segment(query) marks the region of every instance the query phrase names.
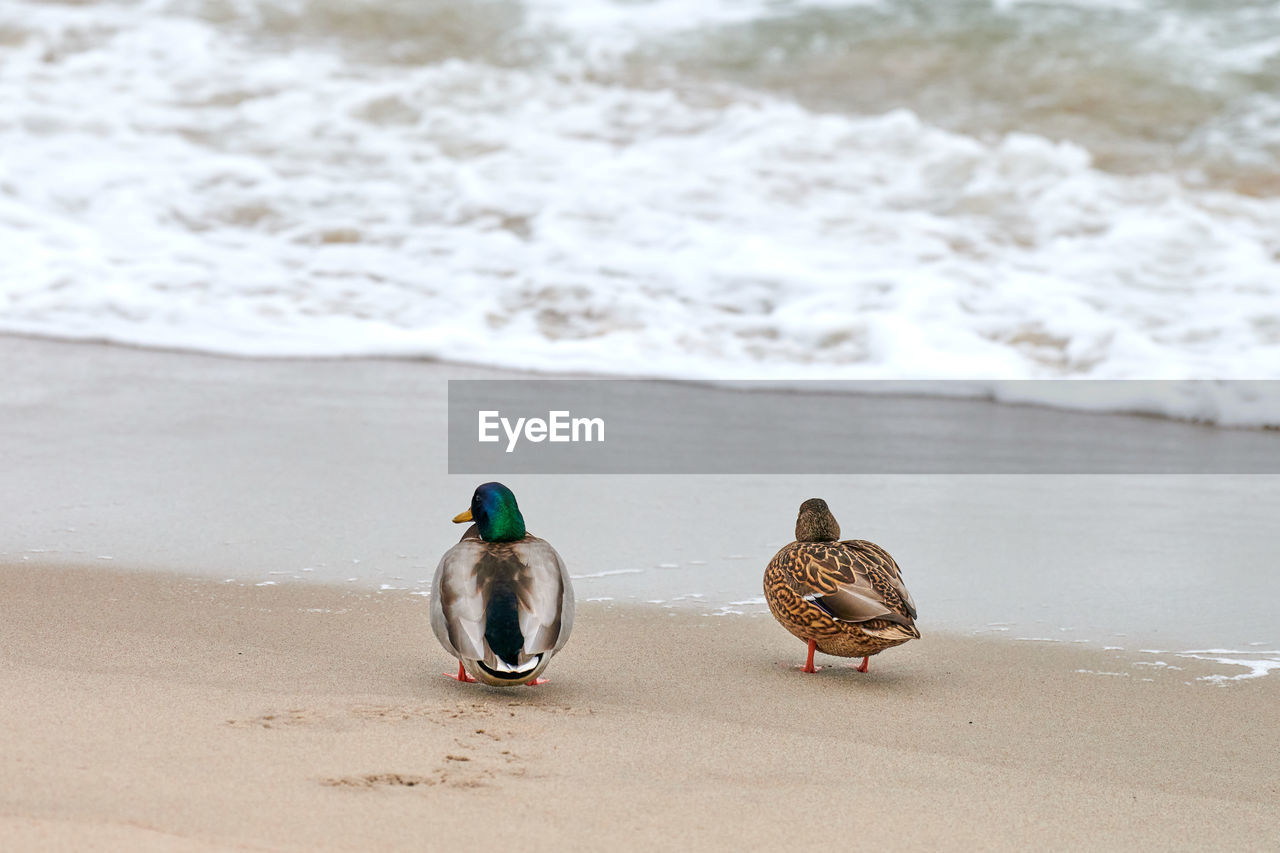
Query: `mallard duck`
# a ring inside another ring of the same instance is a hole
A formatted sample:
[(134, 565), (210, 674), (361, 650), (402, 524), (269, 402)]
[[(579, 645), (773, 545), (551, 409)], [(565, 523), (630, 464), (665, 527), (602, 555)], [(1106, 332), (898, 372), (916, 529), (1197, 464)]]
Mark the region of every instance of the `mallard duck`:
[(921, 636), (914, 623), (916, 611), (912, 598), (902, 582), (900, 569), (890, 555), (878, 545), (864, 540), (840, 540), (840, 527), (824, 500), (815, 498), (801, 504), (796, 524), (795, 541), (781, 549), (771, 560), (764, 575), (764, 593), (772, 614), (783, 627), (808, 644), (808, 656), (802, 672), (816, 672), (813, 662), (814, 650), (840, 657), (864, 657), (857, 671), (867, 673), (871, 655)]
[(460, 661), (456, 680), (500, 686), (532, 685), (546, 682), (539, 678), (553, 655), (567, 643), (574, 618), (574, 598), (570, 579), (562, 559), (549, 543), (526, 532), (525, 523), (512, 491), (499, 482), (481, 484), (472, 496), (470, 508), (452, 519), (456, 523), (473, 522), (459, 541), (443, 555), (435, 573), (432, 590), (431, 623), (436, 636), (447, 651)]

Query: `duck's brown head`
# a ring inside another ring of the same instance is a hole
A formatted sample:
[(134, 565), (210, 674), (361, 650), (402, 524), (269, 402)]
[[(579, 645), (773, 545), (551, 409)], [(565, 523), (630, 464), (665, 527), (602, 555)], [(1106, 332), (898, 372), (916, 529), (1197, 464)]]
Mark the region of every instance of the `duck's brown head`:
[(803, 502), (800, 507), (795, 530), (796, 541), (807, 542), (839, 541), (841, 528), (823, 499), (813, 498)]

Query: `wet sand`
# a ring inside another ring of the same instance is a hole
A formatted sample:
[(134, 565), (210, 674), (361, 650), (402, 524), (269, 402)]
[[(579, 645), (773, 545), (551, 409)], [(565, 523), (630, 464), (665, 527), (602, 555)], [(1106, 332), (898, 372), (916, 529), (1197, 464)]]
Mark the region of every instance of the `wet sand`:
[(894, 849), (1274, 849), (1280, 838), (1274, 756), (1280, 753), (1280, 731), (1270, 723), (1280, 692), (1276, 678), (1218, 686), (1199, 681), (1194, 660), (1178, 671), (1128, 668), (1105, 652), (1079, 647), (1003, 642), (936, 632), (874, 658), (866, 676), (834, 657), (814, 676), (795, 670), (804, 648), (766, 617), (715, 617), (649, 608), (585, 604), (572, 642), (548, 669), (549, 685), (505, 691), (458, 684), (440, 675), (451, 663), (429, 634), (426, 598), (403, 592), (377, 593), (313, 584), (263, 587), (163, 575), (45, 566), (0, 568), (0, 740), (0, 846), (7, 850), (482, 850), (509, 843), (531, 851), (603, 849), (732, 850), (831, 845), (833, 838)]
[[(0, 336), (0, 518), (0, 563), (51, 565), (74, 563), (281, 583), (316, 581), (375, 588), (426, 590), (438, 557), (461, 533), (448, 520), (464, 508), (480, 476), (447, 474), (446, 393), (448, 378), (512, 378), (512, 373), (441, 363), (379, 360), (257, 361)], [(1280, 649), (1272, 603), (1280, 598), (1274, 519), (1280, 514), (1280, 477), (1183, 475), (1068, 476), (860, 475), (555, 476), (502, 474), (519, 498), (531, 531), (557, 545), (575, 576), (580, 597), (642, 602), (678, 599), (709, 612), (759, 597), (762, 567), (792, 535), (796, 508), (806, 497), (825, 496), (848, 535), (877, 541), (901, 563), (927, 629), (988, 630), (994, 622), (1010, 636), (1044, 636), (1138, 649)], [(1051, 412), (968, 401), (907, 400), (916, 429), (946, 420), (952, 407), (983, 409), (982, 422), (1042, 431), (1040, 443), (1023, 440), (1018, 453), (1074, 442), (1081, 429), (1108, 430), (1125, 447), (1150, 435), (1206, 429), (1148, 418)], [(1213, 442), (1246, 448), (1261, 440), (1257, 434), (1220, 429)], [(810, 398), (796, 394), (788, 404), (803, 412)]]

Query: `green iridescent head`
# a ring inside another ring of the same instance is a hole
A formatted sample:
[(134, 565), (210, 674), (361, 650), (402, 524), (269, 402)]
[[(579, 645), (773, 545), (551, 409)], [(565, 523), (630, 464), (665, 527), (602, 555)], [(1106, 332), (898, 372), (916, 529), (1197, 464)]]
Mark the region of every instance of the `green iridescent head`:
[(474, 522), (482, 539), (489, 542), (508, 542), (523, 539), (526, 534), (525, 524), (514, 495), (504, 484), (491, 482), (478, 486), (472, 498), (470, 508), (453, 519), (455, 523)]

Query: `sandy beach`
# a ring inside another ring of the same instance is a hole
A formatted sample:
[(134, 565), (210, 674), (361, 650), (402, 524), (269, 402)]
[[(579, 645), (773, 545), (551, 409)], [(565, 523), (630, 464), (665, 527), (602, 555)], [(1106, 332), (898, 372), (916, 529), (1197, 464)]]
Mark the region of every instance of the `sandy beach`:
[[(1280, 4), (1078, 0), (924, 3), (913, 0), (519, 0), (415, 3), (402, 0), (13, 0), (0, 7), (0, 728), (0, 852), (468, 851), (1280, 851), (1280, 42)], [(903, 606), (923, 636), (858, 663), (819, 655), (819, 673), (799, 672), (807, 647), (772, 619), (761, 575), (791, 540), (868, 540), (893, 556), (905, 585), (812, 578), (795, 601), (813, 632)], [(433, 601), (475, 617), (440, 634), (483, 640), (516, 673), (562, 625), (575, 631), (534, 689), (468, 685), (430, 627)], [(484, 592), (432, 578), (467, 527), (492, 544), (458, 550)], [(539, 580), (543, 575), (573, 584), (577, 620)], [(797, 509), (817, 497), (835, 517), (797, 526)]]
[[(1280, 732), (1271, 723), (1280, 687), (1275, 675), (1241, 679), (1241, 665), (1178, 654), (1218, 629), (1228, 638), (1266, 641), (1272, 478), (987, 478), (513, 477), (532, 529), (558, 545), (575, 574), (580, 606), (575, 634), (542, 687), (505, 692), (453, 683), (441, 674), (453, 666), (429, 632), (425, 586), (475, 478), (448, 475), (443, 434), (445, 377), (511, 375), (451, 365), (370, 360), (260, 362), (0, 337), (8, 375), (0, 387), (2, 459), (0, 561), (0, 850), (485, 850), (509, 843), (528, 850), (671, 849), (741, 850), (830, 845), (833, 838), (897, 849), (1273, 849), (1280, 841), (1274, 769)], [(891, 545), (921, 606), (923, 639), (874, 658), (868, 676), (831, 657), (816, 676), (797, 672), (804, 649), (754, 604), (766, 558), (789, 535), (796, 499), (812, 490), (838, 500), (852, 529)], [(1138, 654), (1144, 636), (1166, 639), (1167, 654)], [(1206, 579), (1197, 548), (1225, 557)], [(1138, 434), (1145, 420), (1116, 417), (1115, 428)], [(1133, 634), (1104, 649), (1117, 624)]]
[(1274, 769), (1280, 734), (1269, 722), (1280, 696), (1275, 678), (1222, 687), (1191, 682), (1195, 664), (1177, 672), (1131, 669), (1109, 677), (1076, 672), (1115, 670), (1105, 652), (934, 634), (875, 658), (867, 676), (836, 659), (812, 677), (793, 669), (803, 649), (767, 618), (700, 616), (597, 604), (583, 606), (573, 641), (549, 669), (549, 685), (505, 691), (457, 684), (441, 676), (451, 663), (430, 637), (424, 598), (321, 586), (261, 587), (93, 569), (0, 569), (0, 595), (5, 603), (0, 680), (4, 772), (0, 782), (0, 846), (7, 850), (484, 850), (511, 843), (529, 850), (669, 849), (735, 850), (828, 845), (833, 837), (896, 849), (1273, 849), (1280, 840)]

